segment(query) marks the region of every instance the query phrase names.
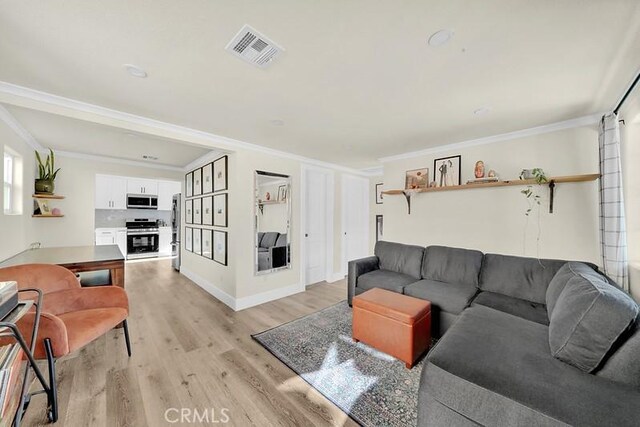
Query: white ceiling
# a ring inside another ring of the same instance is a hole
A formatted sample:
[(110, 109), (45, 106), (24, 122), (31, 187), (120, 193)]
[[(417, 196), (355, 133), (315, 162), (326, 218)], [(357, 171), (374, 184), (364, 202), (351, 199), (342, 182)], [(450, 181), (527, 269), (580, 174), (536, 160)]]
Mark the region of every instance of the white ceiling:
[[(64, 151), (138, 161), (147, 163), (151, 165), (159, 165), (183, 167), (211, 151), (210, 149), (192, 145), (187, 145), (182, 142), (133, 132), (117, 128), (18, 107), (5, 105), (10, 114), (44, 147), (60, 151)], [(159, 158), (156, 160), (144, 160), (142, 155), (149, 155)]]
[[(291, 0), (177, 1), (173, 0), (88, 2), (81, 0), (29, 0), (0, 3), (0, 80), (86, 102), (351, 167), (374, 167), (377, 158), (561, 121), (610, 109), (640, 67), (640, 3), (636, 0), (566, 0), (560, 1), (496, 0), (401, 1), (333, 0), (306, 2)], [(265, 71), (231, 56), (223, 47), (246, 22), (287, 50)], [(434, 48), (427, 45), (427, 36), (443, 28), (455, 31), (455, 37), (445, 46)], [(121, 64), (136, 64), (149, 72), (146, 80), (127, 76)], [(477, 117), (472, 111), (486, 105), (491, 113)], [(284, 120), (284, 126), (273, 126), (272, 120)], [(32, 132), (36, 118), (25, 127)]]

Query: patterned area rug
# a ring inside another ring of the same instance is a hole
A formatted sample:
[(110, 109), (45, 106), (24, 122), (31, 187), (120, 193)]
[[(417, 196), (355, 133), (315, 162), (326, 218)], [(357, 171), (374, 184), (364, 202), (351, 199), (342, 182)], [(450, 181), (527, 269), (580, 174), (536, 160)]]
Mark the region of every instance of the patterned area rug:
[(352, 317), (351, 309), (345, 301), (315, 313), (252, 336), (275, 356), (356, 421), (365, 426), (415, 426), (417, 419), (417, 393), (424, 359), (410, 370), (406, 369), (404, 363), (361, 343), (356, 343), (351, 339)]

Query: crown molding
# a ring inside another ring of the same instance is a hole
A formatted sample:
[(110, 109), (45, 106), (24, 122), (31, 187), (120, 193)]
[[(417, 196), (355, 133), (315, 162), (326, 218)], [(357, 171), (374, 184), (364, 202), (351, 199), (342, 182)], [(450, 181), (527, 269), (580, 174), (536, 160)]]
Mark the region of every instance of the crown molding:
[(4, 106), (0, 105), (0, 120), (1, 120), (18, 135), (21, 139), (35, 150), (40, 151), (44, 151), (44, 147), (41, 146), (38, 142)]
[(101, 162), (121, 164), (131, 166), (142, 167), (152, 169), (158, 169), (178, 172), (182, 172), (185, 170), (181, 167), (159, 164), (148, 163), (139, 161), (116, 158), (108, 156), (96, 155), (89, 154), (70, 151), (56, 150), (55, 152), (56, 156), (61, 157), (89, 160)]
[(382, 166), (378, 166), (369, 168), (361, 169), (361, 171), (365, 176), (372, 177), (382, 176), (384, 173), (384, 166), (380, 165)]
[(366, 176), (363, 172), (359, 170), (274, 149), (202, 131), (186, 127), (91, 104), (17, 85), (6, 82), (0, 81), (0, 102), (101, 124), (149, 134), (176, 140), (181, 142), (210, 148), (214, 150), (227, 151), (248, 150), (319, 166), (355, 175)]
[(212, 162), (223, 156), (228, 153), (218, 151), (212, 151), (205, 154), (194, 160), (187, 165), (183, 169), (182, 167), (183, 172), (187, 173), (194, 169), (198, 168), (204, 164), (207, 164)]
[(581, 117), (551, 124), (520, 130), (491, 136), (459, 142), (447, 144), (421, 150), (409, 152), (401, 154), (389, 156), (378, 159), (380, 162), (385, 163), (412, 158), (448, 151), (483, 145), (548, 133), (567, 129), (592, 125), (598, 123), (604, 113), (598, 113)]

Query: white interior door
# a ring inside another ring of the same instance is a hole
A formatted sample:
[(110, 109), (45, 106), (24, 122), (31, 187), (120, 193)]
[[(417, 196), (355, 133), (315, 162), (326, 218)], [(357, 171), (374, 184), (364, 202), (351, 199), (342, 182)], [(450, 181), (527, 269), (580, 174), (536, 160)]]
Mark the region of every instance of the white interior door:
[(369, 248), (369, 183), (367, 179), (347, 175), (343, 175), (342, 193), (343, 199), (342, 207), (343, 229), (343, 271), (346, 272), (348, 262), (352, 260), (368, 256)]
[(313, 169), (304, 169), (305, 179), (305, 209), (304, 233), (305, 281), (305, 285), (316, 283), (327, 279), (326, 275), (327, 267), (327, 218), (326, 214), (327, 188), (327, 176), (324, 172)]

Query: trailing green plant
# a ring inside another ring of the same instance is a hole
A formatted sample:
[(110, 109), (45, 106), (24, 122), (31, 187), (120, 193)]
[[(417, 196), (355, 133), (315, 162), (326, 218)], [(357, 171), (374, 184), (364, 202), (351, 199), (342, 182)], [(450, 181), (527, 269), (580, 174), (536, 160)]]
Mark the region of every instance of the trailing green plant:
[(41, 157), (37, 150), (35, 153), (38, 164), (39, 176), (38, 180), (55, 181), (57, 175), (61, 168), (55, 169), (55, 156), (53, 150), (49, 149), (50, 154), (46, 158), (45, 162), (43, 162)]
[[(537, 224), (536, 247), (536, 252), (539, 264), (544, 268), (539, 258), (539, 254), (541, 233), (541, 213), (540, 215), (541, 196), (538, 190), (540, 185), (547, 183), (548, 179), (543, 169), (539, 168), (536, 168), (531, 171), (535, 182), (535, 187), (534, 184), (529, 185), (520, 192), (525, 195), (525, 197), (528, 205), (525, 214), (526, 221), (525, 219), (523, 246), (523, 254), (526, 254), (527, 229), (529, 222), (529, 217), (534, 209), (537, 211)], [(520, 179), (525, 179), (523, 170), (520, 176)]]
[[(524, 214), (527, 216), (529, 216), (535, 206), (539, 206), (541, 203), (541, 197), (533, 185), (529, 185), (520, 192), (524, 194), (528, 203), (528, 207)], [(531, 171), (537, 186), (549, 182), (542, 168), (536, 168)], [(520, 179), (524, 179), (523, 172), (520, 176)]]

